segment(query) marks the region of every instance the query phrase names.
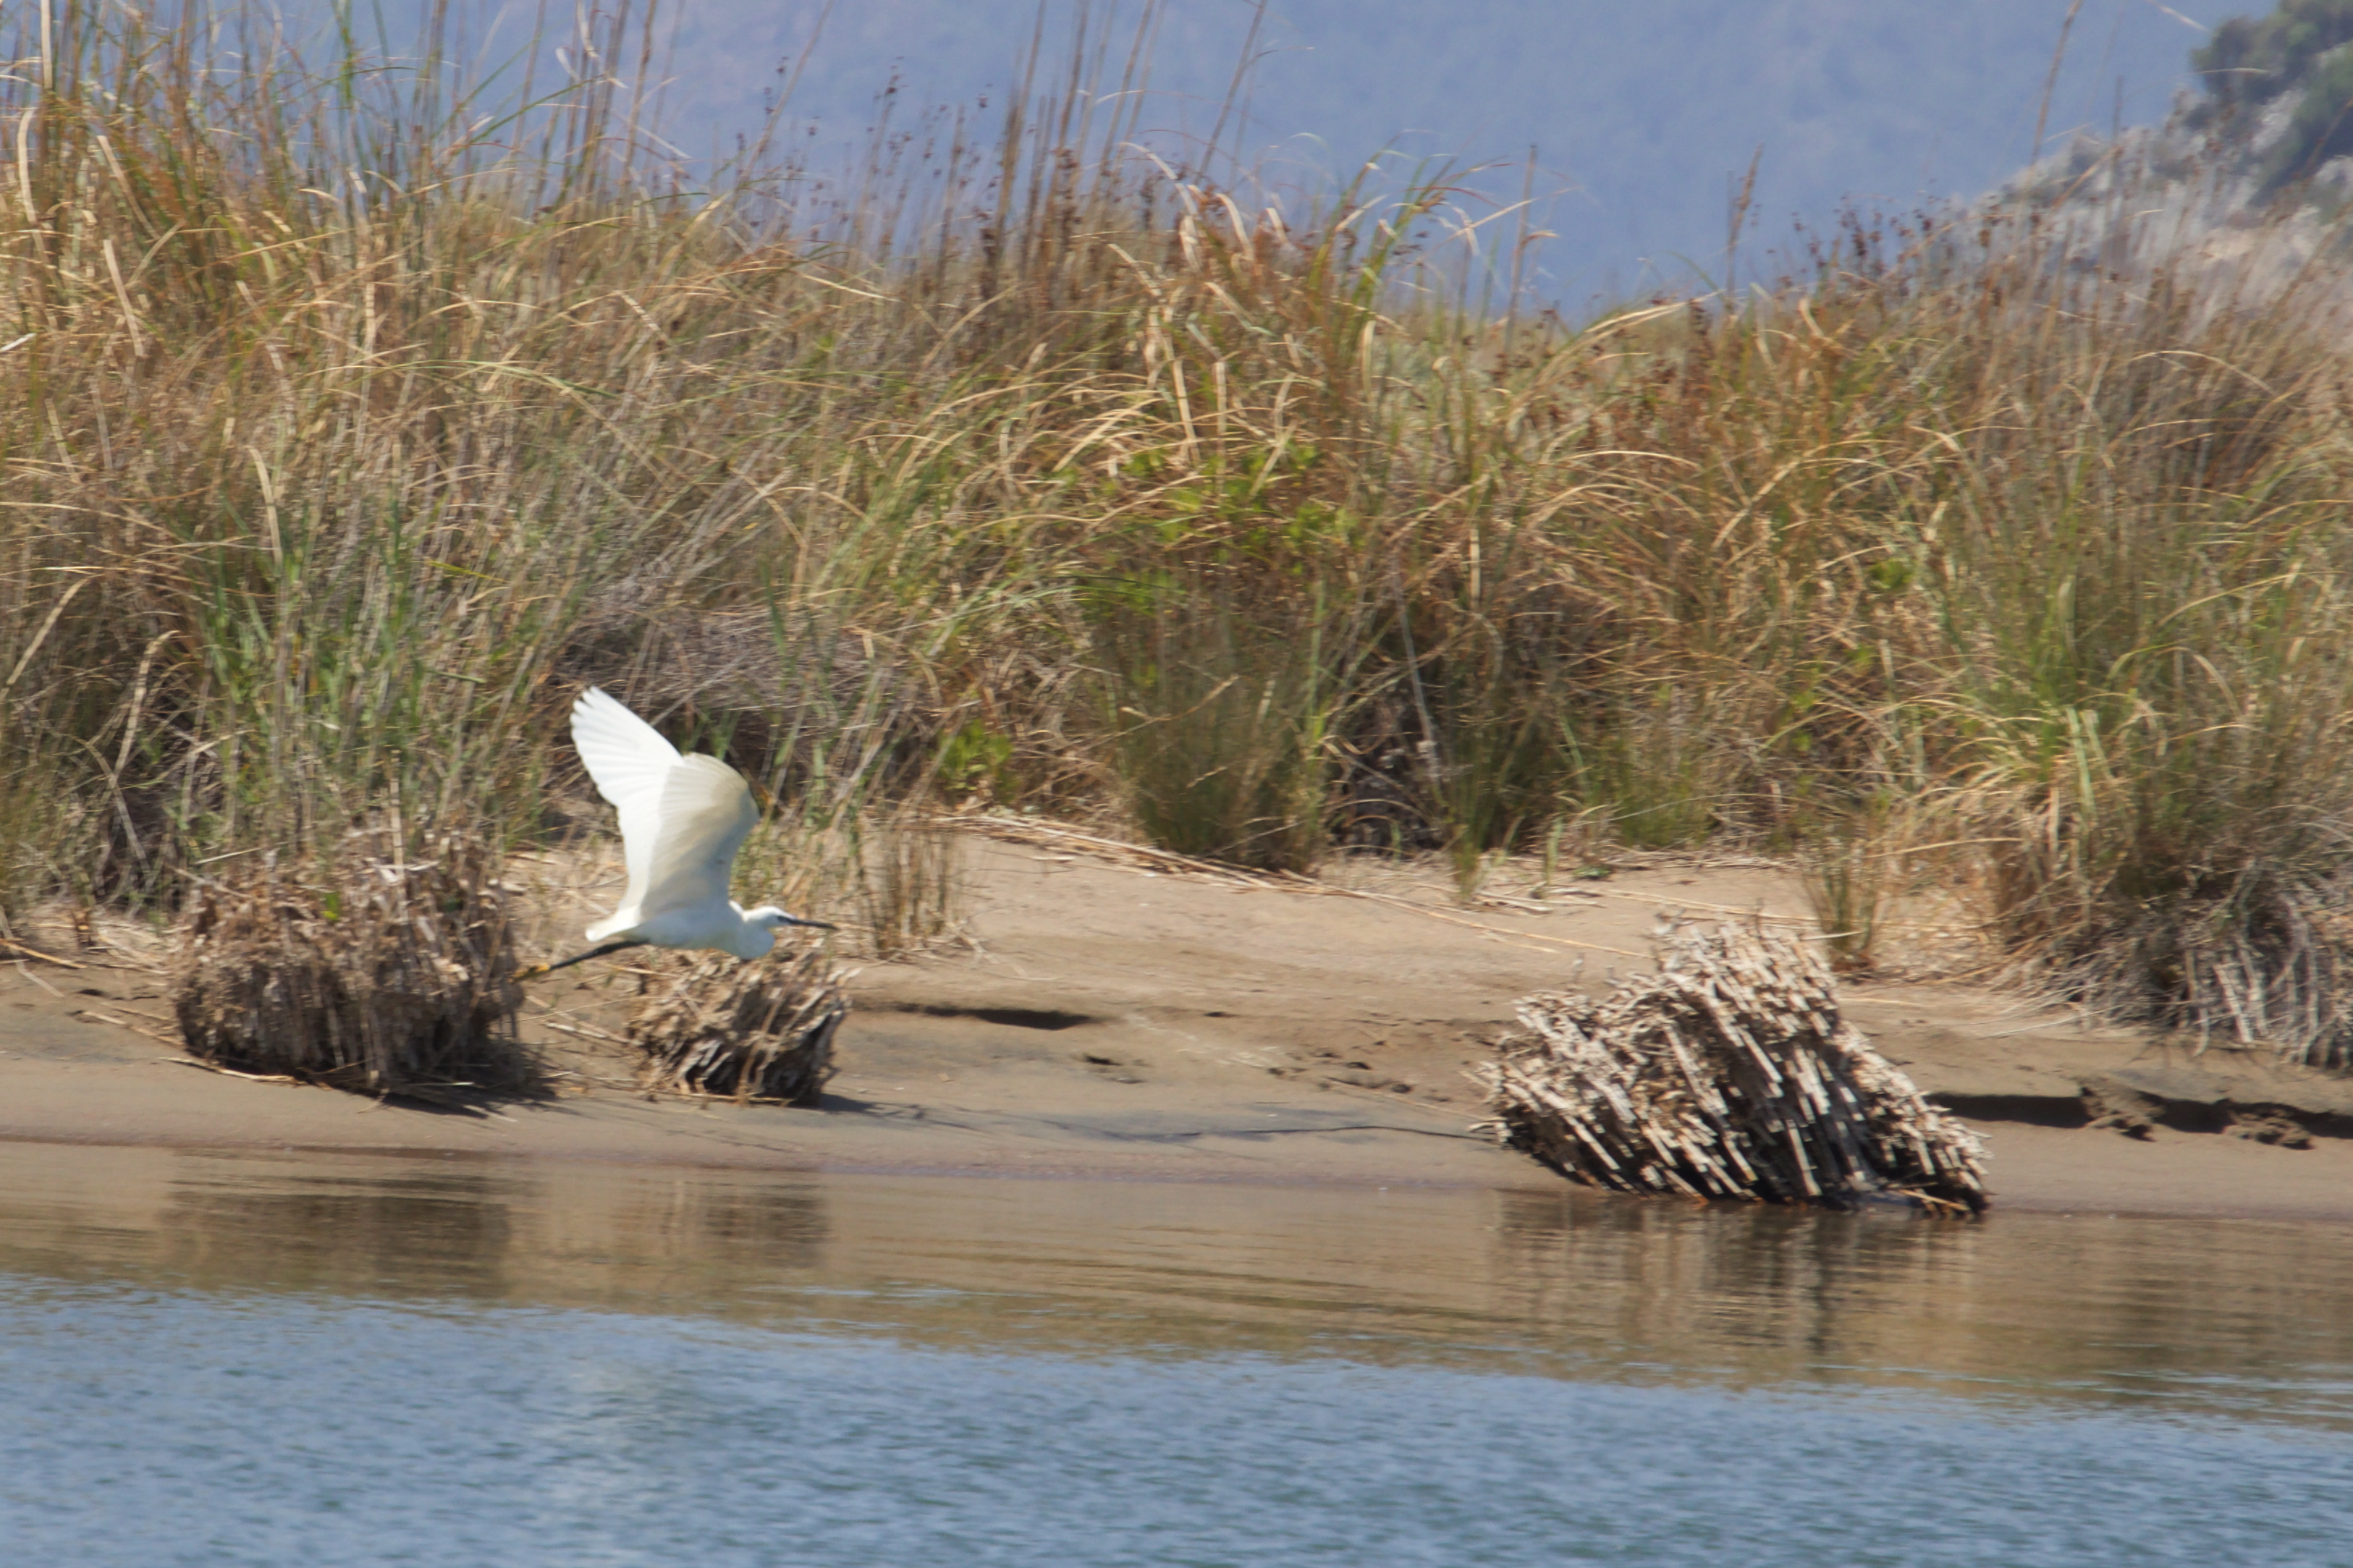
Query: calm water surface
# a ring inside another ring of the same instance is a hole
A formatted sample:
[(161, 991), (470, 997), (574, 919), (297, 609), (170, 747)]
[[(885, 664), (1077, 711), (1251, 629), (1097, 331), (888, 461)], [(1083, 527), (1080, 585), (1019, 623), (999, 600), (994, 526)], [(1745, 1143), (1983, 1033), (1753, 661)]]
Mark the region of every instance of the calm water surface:
[(0, 1563), (817, 1564), (2219, 1563), (2353, 1564), (2353, 1237), (2330, 1226), (2000, 1215), (1982, 1224), (1680, 1208), (1566, 1193), (1282, 1188), (694, 1173), (459, 1161), (0, 1146)]

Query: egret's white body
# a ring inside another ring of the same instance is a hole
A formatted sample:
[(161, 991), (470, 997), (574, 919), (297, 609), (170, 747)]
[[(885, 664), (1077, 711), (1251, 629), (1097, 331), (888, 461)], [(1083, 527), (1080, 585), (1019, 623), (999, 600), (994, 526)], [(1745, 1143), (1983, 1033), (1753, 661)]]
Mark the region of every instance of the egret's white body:
[(758, 816), (748, 784), (737, 772), (711, 755), (681, 753), (653, 728), (601, 689), (591, 687), (575, 700), (571, 723), (575, 746), (600, 794), (617, 809), (628, 882), (619, 905), (611, 916), (587, 928), (586, 938), (601, 946), (583, 957), (638, 944), (680, 949), (713, 948), (748, 961), (771, 952), (776, 930), (788, 925), (821, 926), (768, 904), (746, 911), (728, 897), (732, 866)]

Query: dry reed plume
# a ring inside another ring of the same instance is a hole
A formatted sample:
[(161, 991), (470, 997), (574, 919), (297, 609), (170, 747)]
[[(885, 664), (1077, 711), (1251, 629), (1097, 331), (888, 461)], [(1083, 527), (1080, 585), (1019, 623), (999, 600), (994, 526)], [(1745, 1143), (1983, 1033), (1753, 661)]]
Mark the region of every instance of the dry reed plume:
[(389, 831), (352, 834), (332, 862), (284, 868), (271, 860), (198, 887), (183, 915), (172, 963), (172, 1001), (183, 1037), (193, 1057), (241, 1070), (277, 1074), (370, 1093), (449, 1088), (518, 1089), (532, 1081), (533, 1066), (515, 1035), (514, 1016), (522, 1002), (502, 889), (495, 880), (495, 856), (480, 843), (449, 835), (432, 845), (430, 860), (406, 858)]
[(631, 1020), (626, 1038), (644, 1055), (639, 1081), (647, 1089), (698, 1095), (801, 1105), (814, 1103), (834, 1070), (831, 1044), (850, 1005), (842, 984), (846, 976), (813, 946), (789, 956), (748, 963), (720, 955), (696, 960), (674, 979), (667, 992)]
[(1537, 994), (1518, 1004), (1524, 1033), (1507, 1038), (1482, 1074), (1504, 1140), (1575, 1180), (1620, 1192), (1846, 1207), (1875, 1195), (1899, 1194), (1942, 1212), (1979, 1212), (1987, 1203), (1981, 1142), (1961, 1122), (1934, 1107), (1842, 1017), (1830, 972), (1795, 941), (1729, 929), (1683, 932), (1667, 941), (1659, 973), (1625, 980), (1601, 1003), (1573, 993)]

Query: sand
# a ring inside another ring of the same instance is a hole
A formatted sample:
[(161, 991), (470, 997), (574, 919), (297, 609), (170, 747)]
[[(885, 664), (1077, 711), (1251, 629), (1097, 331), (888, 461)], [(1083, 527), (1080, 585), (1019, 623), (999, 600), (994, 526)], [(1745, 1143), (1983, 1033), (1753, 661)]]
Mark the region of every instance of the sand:
[[(1516, 996), (1647, 965), (1648, 935), (1665, 911), (1711, 918), (1736, 909), (1809, 928), (1799, 888), (1776, 866), (1656, 863), (1552, 896), (1463, 907), (1429, 873), (1343, 863), (1322, 891), (1193, 879), (1052, 845), (976, 839), (967, 844), (968, 940), (913, 962), (865, 964), (849, 983), (855, 1008), (838, 1038), (840, 1070), (818, 1108), (745, 1107), (640, 1095), (617, 1037), (648, 977), (622, 956), (534, 984), (525, 1026), (554, 1068), (554, 1092), (533, 1100), (375, 1101), (326, 1089), (241, 1080), (184, 1064), (152, 954), (77, 951), (74, 971), (26, 961), (0, 964), (0, 1138), (47, 1142), (441, 1152), (753, 1168), (1294, 1183), (1548, 1187), (1560, 1178), (1469, 1130), (1481, 1107), (1464, 1071), (1506, 1026)], [(2243, 1052), (2205, 1051), (2076, 1020), (1979, 986), (1861, 981), (1845, 988), (1849, 1013), (1877, 1046), (1989, 1138), (1996, 1210), (2353, 1219), (2353, 1085)], [(2081, 1083), (2104, 1075), (2149, 1095), (2158, 1119), (2142, 1138), (2084, 1125)], [(543, 942), (560, 946), (617, 873), (596, 867), (546, 878)], [(2284, 1106), (2311, 1145), (2293, 1149), (2230, 1134), (2230, 1106)]]

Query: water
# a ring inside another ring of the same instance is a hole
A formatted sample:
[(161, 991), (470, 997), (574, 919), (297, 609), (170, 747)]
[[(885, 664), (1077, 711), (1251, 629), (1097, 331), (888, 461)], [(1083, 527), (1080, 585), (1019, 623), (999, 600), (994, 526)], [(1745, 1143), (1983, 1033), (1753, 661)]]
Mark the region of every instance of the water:
[(468, 1162), (0, 1146), (0, 1563), (36, 1564), (1271, 1564), (2353, 1563), (2353, 1237), (2327, 1226), (1998, 1215), (1984, 1224), (1687, 1209), (1555, 1191), (1390, 1191), (752, 1174)]

